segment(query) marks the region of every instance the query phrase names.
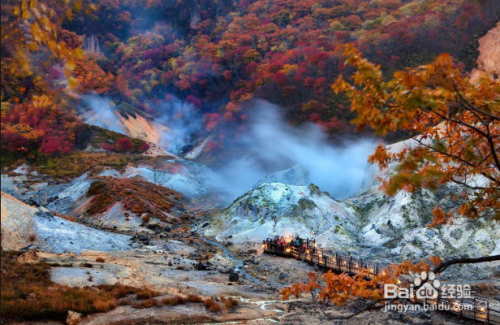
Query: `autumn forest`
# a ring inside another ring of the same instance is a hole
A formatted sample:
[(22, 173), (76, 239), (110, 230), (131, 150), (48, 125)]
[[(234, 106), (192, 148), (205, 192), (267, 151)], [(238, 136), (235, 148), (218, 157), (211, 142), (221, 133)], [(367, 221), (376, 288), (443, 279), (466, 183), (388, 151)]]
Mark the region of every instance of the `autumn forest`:
[[(1, 229), (1, 322), (52, 321), (62, 324), (252, 324), (322, 324), (333, 321), (345, 324), (427, 324), (500, 323), (500, 0), (2, 0), (1, 19)], [(465, 285), (471, 295), (464, 297), (444, 296), (446, 286)], [(435, 290), (430, 297), (399, 296), (403, 290)], [(377, 312), (387, 308), (440, 307), (445, 309), (423, 309), (412, 312)], [(387, 285), (398, 289), (398, 296), (387, 297)]]
[[(468, 71), (474, 66), (477, 55), (477, 39), (495, 25), (500, 9), (497, 1), (410, 1), (390, 0), (364, 1), (360, 0), (292, 1), (263, 0), (259, 1), (155, 1), (83, 0), (62, 2), (60, 1), (2, 1), (2, 146), (15, 156), (32, 154), (36, 151), (46, 154), (64, 154), (78, 147), (83, 131), (78, 115), (87, 108), (79, 99), (93, 93), (111, 97), (120, 114), (155, 118), (155, 103), (168, 100), (173, 96), (191, 103), (203, 113), (206, 131), (210, 131), (222, 125), (235, 124), (244, 129), (249, 101), (253, 98), (262, 98), (285, 108), (287, 120), (294, 125), (310, 120), (332, 134), (354, 132), (349, 122), (353, 117), (345, 97), (332, 93), (330, 86), (341, 73), (346, 72), (342, 50), (344, 44), (353, 43), (371, 60), (389, 72), (430, 62), (443, 52), (449, 53)], [(223, 142), (223, 133), (217, 141)]]

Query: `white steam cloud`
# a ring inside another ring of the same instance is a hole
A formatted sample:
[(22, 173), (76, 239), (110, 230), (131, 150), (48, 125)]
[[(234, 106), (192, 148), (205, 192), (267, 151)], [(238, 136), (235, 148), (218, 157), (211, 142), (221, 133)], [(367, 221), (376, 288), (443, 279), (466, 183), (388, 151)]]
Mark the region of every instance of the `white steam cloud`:
[[(158, 117), (150, 124), (160, 132), (160, 140), (158, 144), (162, 148), (175, 154), (179, 153), (179, 150), (190, 142), (192, 135), (199, 131), (203, 127), (202, 118), (197, 110), (191, 103), (183, 102), (176, 98), (172, 97), (172, 99), (155, 104), (151, 103), (149, 104), (155, 111)], [(84, 103), (90, 108), (85, 114), (86, 123), (108, 129), (117, 132), (129, 135), (128, 131), (120, 119), (120, 115), (110, 99), (96, 95), (91, 95), (84, 99)]]
[[(215, 171), (215, 176), (211, 183), (217, 192), (222, 193), (226, 199), (232, 200), (249, 190), (269, 174), (299, 165), (306, 171), (307, 179), (303, 180), (301, 185), (312, 183), (336, 198), (341, 199), (351, 196), (361, 188), (368, 165), (367, 158), (375, 149), (376, 141), (367, 139), (355, 140), (346, 140), (335, 145), (330, 142), (324, 132), (314, 124), (307, 124), (299, 128), (289, 126), (280, 114), (280, 108), (264, 101), (257, 101), (249, 122), (249, 131), (238, 140), (234, 140), (230, 147), (237, 148), (237, 152), (244, 152), (244, 156), (218, 163), (222, 166)], [(193, 105), (176, 99), (172, 99), (158, 104), (150, 104), (156, 111), (159, 116), (153, 123), (166, 126), (165, 130), (161, 132), (160, 146), (171, 152), (176, 153), (191, 141), (191, 137), (202, 129), (202, 117)], [(94, 95), (84, 99), (91, 109), (86, 113), (86, 122), (95, 125), (125, 134), (127, 132), (110, 100)]]
[(92, 95), (85, 98), (83, 102), (91, 108), (85, 114), (86, 123), (97, 126), (117, 132), (122, 133), (127, 133), (121, 122), (119, 118), (115, 112), (115, 108), (111, 106), (111, 102), (109, 99), (101, 97), (96, 95)]
[(157, 112), (161, 116), (155, 121), (167, 126), (169, 130), (162, 132), (161, 139), (159, 145), (171, 152), (176, 153), (191, 141), (191, 136), (202, 129), (202, 118), (196, 108), (191, 103), (179, 101), (177, 98), (166, 102), (163, 102), (155, 107)]
[(323, 191), (327, 191), (334, 197), (339, 199), (351, 196), (361, 188), (364, 176), (369, 164), (367, 160), (369, 155), (374, 151), (377, 143), (373, 140), (365, 139), (353, 141), (345, 141), (335, 146), (329, 141), (323, 131), (314, 124), (308, 124), (301, 128), (295, 128), (288, 125), (280, 115), (278, 107), (263, 101), (258, 101), (255, 110), (256, 114), (252, 119), (249, 133), (241, 140), (241, 144), (247, 151), (246, 157), (232, 162), (218, 171), (221, 180), (218, 184), (221, 191), (227, 194), (229, 199), (233, 199), (252, 188), (256, 183), (270, 173), (292, 167), (297, 164), (301, 165), (308, 173), (307, 181), (316, 185)]

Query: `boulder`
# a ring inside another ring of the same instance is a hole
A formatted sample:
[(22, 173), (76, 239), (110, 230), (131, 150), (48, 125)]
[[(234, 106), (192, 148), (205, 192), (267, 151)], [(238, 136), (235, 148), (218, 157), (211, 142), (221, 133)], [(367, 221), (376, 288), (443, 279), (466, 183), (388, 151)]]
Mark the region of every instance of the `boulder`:
[(229, 281), (232, 282), (237, 282), (239, 279), (239, 274), (233, 271), (229, 274)]
[(33, 251), (31, 250), (24, 253), (17, 257), (17, 262), (23, 264), (25, 263), (36, 262), (39, 260), (39, 257), (36, 251)]
[(82, 322), (83, 321), (82, 314), (76, 312), (70, 311), (68, 311), (68, 315), (66, 320), (66, 324), (69, 325), (76, 325)]
[(204, 264), (200, 262), (197, 264), (196, 264), (195, 268), (198, 270), (207, 270), (207, 266)]

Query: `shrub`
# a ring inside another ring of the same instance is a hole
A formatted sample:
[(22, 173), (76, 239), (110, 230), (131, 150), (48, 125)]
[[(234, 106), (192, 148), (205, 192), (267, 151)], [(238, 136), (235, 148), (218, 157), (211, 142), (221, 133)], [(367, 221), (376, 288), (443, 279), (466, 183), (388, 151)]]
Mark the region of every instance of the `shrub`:
[(211, 298), (209, 298), (205, 300), (205, 306), (212, 312), (216, 313), (225, 312), (239, 305), (239, 301), (233, 298), (226, 298), (222, 296), (221, 295), (220, 300), (222, 302), (218, 302)]
[(125, 137), (120, 139), (117, 142), (117, 148), (121, 151), (129, 151), (132, 147), (132, 143), (130, 139)]
[(171, 297), (162, 299), (161, 302), (164, 305), (175, 306), (179, 305), (184, 304), (188, 301), (187, 300), (181, 296), (174, 296), (176, 297)]
[(106, 143), (103, 143), (101, 146), (101, 148), (107, 151), (112, 151), (112, 152), (116, 151), (116, 149), (115, 145)]
[(230, 298), (226, 298), (222, 296), (220, 298), (222, 303), (225, 305), (226, 309), (231, 309), (239, 305), (239, 301), (238, 300), (231, 297)]
[(150, 145), (148, 143), (144, 142), (143, 142), (139, 148), (140, 153), (141, 152), (145, 152), (149, 150), (150, 149)]
[(132, 305), (133, 308), (139, 309), (143, 309), (150, 308), (154, 306), (157, 306), (157, 304), (156, 300), (151, 298), (152, 299), (146, 299)]
[(223, 310), (223, 306), (222, 304), (217, 302), (211, 298), (209, 298), (205, 300), (205, 305), (210, 311), (215, 313), (222, 312)]
[(143, 224), (147, 224), (149, 223), (151, 218), (148, 214), (143, 214), (145, 215), (142, 215), (141, 219), (143, 223)]
[(145, 288), (138, 292), (137, 291), (136, 298), (139, 299), (149, 299), (160, 295), (161, 294), (153, 290), (146, 288)]
[(209, 309), (211, 312), (218, 313), (223, 311), (223, 305), (219, 303), (216, 303), (212, 305)]
[(189, 302), (195, 303), (199, 303), (203, 302), (203, 299), (201, 297), (194, 295), (188, 295), (187, 300)]
[(99, 258), (96, 258), (96, 262), (103, 263), (105, 262), (105, 259), (101, 257), (97, 257)]

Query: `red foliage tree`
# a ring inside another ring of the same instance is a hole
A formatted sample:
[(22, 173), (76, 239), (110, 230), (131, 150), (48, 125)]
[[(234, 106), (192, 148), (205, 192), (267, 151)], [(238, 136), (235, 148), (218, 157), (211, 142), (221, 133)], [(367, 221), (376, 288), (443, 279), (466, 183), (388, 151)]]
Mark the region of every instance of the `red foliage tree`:
[(121, 151), (129, 151), (132, 147), (132, 143), (130, 139), (125, 137), (120, 139), (117, 142), (117, 149), (119, 149)]
[(146, 142), (144, 142), (140, 145), (139, 149), (141, 152), (145, 152), (149, 150), (150, 149), (150, 145)]
[(53, 156), (60, 156), (61, 154), (65, 154), (71, 152), (74, 148), (74, 144), (69, 140), (69, 136), (67, 132), (61, 131), (45, 134), (40, 147), (39, 152), (52, 155)]
[(107, 151), (116, 151), (116, 146), (112, 144), (105, 143), (101, 145), (102, 149), (106, 150)]

